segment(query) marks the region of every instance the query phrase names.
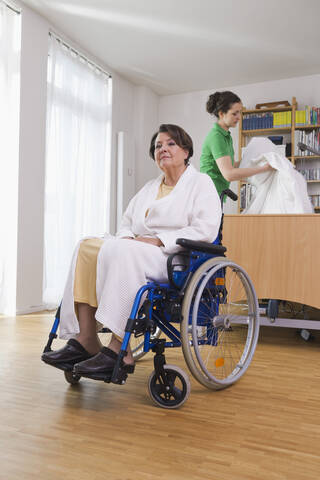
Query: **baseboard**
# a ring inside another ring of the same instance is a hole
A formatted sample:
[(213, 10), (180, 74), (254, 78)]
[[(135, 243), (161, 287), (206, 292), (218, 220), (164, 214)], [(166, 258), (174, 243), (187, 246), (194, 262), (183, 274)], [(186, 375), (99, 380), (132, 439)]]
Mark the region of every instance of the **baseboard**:
[(40, 305), (28, 307), (17, 309), (16, 314), (17, 315), (24, 315), (39, 312), (47, 311), (56, 310), (57, 307), (53, 305), (43, 304), (41, 305)]

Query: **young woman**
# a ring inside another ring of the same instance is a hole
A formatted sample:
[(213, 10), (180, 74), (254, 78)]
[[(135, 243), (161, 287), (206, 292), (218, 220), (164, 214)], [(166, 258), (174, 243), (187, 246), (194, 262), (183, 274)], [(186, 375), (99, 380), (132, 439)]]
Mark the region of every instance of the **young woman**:
[(208, 113), (215, 116), (218, 120), (208, 134), (203, 144), (200, 162), (200, 171), (209, 175), (214, 183), (219, 195), (224, 189), (228, 189), (231, 181), (243, 180), (256, 174), (266, 172), (273, 169), (269, 164), (264, 166), (249, 168), (239, 168), (240, 161), (235, 163), (234, 158), (234, 153), (232, 137), (229, 129), (236, 127), (240, 119), (242, 104), (240, 98), (232, 92), (228, 91), (216, 92), (209, 96), (206, 106)]

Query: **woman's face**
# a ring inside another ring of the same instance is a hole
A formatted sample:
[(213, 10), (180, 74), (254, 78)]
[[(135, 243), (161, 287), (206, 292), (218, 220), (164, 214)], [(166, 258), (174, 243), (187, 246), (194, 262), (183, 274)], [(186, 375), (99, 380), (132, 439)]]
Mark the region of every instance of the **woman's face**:
[(165, 171), (168, 169), (177, 169), (181, 168), (185, 165), (185, 161), (188, 157), (188, 151), (183, 149), (170, 137), (168, 133), (162, 132), (157, 135), (155, 142), (155, 150), (154, 154), (156, 163), (161, 170)]
[(225, 113), (224, 113), (220, 111), (219, 114), (219, 120), (222, 120), (224, 123), (228, 128), (232, 127), (236, 127), (236, 126), (240, 119), (242, 105), (239, 101), (239, 103), (236, 103), (232, 104), (230, 109)]

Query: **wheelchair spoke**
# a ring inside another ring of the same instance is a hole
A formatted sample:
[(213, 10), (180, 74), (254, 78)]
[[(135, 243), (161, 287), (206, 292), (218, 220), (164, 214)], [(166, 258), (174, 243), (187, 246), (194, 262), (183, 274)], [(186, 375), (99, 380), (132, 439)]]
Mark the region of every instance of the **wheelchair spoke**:
[[(226, 260), (221, 268), (213, 268), (200, 272), (199, 276), (190, 283), (190, 291), (186, 293), (183, 314), (182, 334), (184, 351), (189, 368), (200, 382), (211, 388), (222, 388), (235, 381), (244, 373), (250, 362), (255, 348), (259, 328), (257, 299), (251, 283), (244, 271), (236, 265)], [(188, 320), (188, 330), (186, 330), (186, 316)], [(214, 281), (218, 277), (218, 282)]]
[(173, 387), (171, 393), (174, 399), (179, 401), (183, 396), (183, 391), (177, 387)]
[(156, 384), (154, 388), (155, 388), (155, 391), (158, 396), (160, 396), (164, 394), (165, 394), (165, 387), (163, 383), (158, 383), (160, 384)]

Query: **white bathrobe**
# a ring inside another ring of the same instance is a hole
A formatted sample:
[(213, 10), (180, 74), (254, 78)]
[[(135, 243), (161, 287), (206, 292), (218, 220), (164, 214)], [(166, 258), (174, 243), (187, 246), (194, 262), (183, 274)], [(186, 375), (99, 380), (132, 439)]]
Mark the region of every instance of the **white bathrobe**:
[[(180, 247), (176, 243), (176, 239), (181, 238), (211, 242), (217, 237), (221, 218), (220, 200), (211, 179), (205, 174), (199, 173), (191, 164), (185, 171), (172, 191), (168, 196), (156, 200), (157, 195), (163, 176), (149, 182), (134, 196), (124, 214), (120, 228), (116, 236), (106, 235), (98, 256), (96, 287), (98, 306), (96, 313), (96, 320), (122, 338), (137, 290), (148, 281), (167, 281), (167, 272), (166, 261), (169, 254), (179, 251)], [(60, 338), (70, 338), (79, 332), (79, 325), (74, 310), (74, 301), (73, 294), (74, 276), (79, 244), (74, 253), (62, 301), (60, 320)], [(160, 239), (164, 246), (160, 247), (145, 243), (122, 238), (124, 237), (147, 236)], [(147, 217), (145, 216), (147, 208), (149, 211)]]

